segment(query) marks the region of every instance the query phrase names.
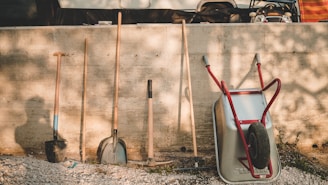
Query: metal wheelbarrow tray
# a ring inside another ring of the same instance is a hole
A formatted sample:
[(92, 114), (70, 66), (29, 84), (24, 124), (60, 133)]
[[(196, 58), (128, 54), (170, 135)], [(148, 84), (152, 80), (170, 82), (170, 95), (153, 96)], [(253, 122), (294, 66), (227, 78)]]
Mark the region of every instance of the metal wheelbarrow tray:
[[(279, 93), (281, 86), (280, 79), (277, 78), (272, 81), (268, 85), (264, 86), (261, 71), (258, 54), (254, 57), (257, 61), (258, 72), (261, 85), (261, 89), (247, 89), (229, 90), (224, 81), (219, 82), (210, 70), (210, 66), (205, 55), (203, 59), (210, 75), (221, 90), (222, 94), (219, 98), (213, 105), (212, 111), (215, 145), (217, 168), (218, 173), (221, 179), (227, 183), (231, 184), (250, 183), (258, 183), (271, 182), (277, 179), (281, 171), (281, 166), (278, 153), (274, 139), (273, 128), (272, 122), (268, 110)], [(274, 84), (278, 84), (273, 96), (267, 104), (264, 92)]]

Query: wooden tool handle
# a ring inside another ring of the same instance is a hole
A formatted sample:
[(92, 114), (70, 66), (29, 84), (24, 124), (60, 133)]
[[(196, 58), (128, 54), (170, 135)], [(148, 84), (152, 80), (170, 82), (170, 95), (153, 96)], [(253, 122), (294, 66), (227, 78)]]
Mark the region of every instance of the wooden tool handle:
[(148, 157), (149, 159), (153, 159), (154, 158), (153, 143), (153, 112), (152, 95), (152, 80), (148, 80), (148, 148)]
[(87, 76), (88, 54), (88, 41), (89, 40), (85, 39), (84, 48), (84, 65), (83, 82), (83, 100), (82, 123), (82, 139), (81, 143), (82, 147), (81, 154), (81, 160), (84, 164), (85, 161), (86, 155), (85, 149), (86, 143), (86, 122), (85, 118), (86, 110), (86, 99), (87, 93), (86, 95), (87, 89)]
[(192, 92), (191, 80), (189, 60), (189, 55), (187, 38), (186, 31), (185, 20), (182, 20), (183, 39), (184, 43), (184, 51), (186, 63), (187, 72), (188, 76), (188, 87), (189, 91), (190, 109), (191, 120), (192, 132), (192, 136), (193, 144), (194, 156), (197, 157), (197, 151), (196, 134), (195, 127), (193, 103)]
[(56, 81), (55, 94), (54, 111), (53, 129), (53, 136), (54, 140), (57, 140), (58, 138), (58, 123), (59, 105), (59, 97), (60, 83), (60, 79), (61, 61), (61, 57), (66, 55), (65, 54), (65, 53), (60, 52), (56, 52), (55, 54), (54, 52), (54, 56), (57, 56), (57, 64)]
[(117, 32), (116, 49), (116, 68), (115, 83), (115, 87), (114, 104), (114, 114), (113, 123), (114, 121), (113, 129), (116, 130), (117, 130), (118, 126), (118, 98), (119, 84), (119, 80), (120, 56), (120, 46), (121, 28), (122, 16), (121, 12), (118, 12), (118, 19)]

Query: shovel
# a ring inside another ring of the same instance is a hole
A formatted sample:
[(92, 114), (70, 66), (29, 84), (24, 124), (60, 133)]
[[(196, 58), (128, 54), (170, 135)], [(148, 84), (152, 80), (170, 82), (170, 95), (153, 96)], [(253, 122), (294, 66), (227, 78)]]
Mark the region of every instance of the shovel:
[(120, 11), (118, 14), (117, 41), (116, 44), (116, 66), (115, 87), (114, 103), (113, 128), (113, 135), (110, 137), (106, 138), (102, 140), (98, 148), (97, 155), (100, 162), (100, 163), (105, 164), (127, 164), (126, 146), (123, 140), (119, 138), (118, 137), (118, 98), (119, 76), (119, 70), (120, 56), (119, 58), (120, 52), (120, 35), (121, 25), (122, 15)]
[(57, 68), (56, 79), (55, 100), (54, 110), (53, 127), (53, 140), (45, 142), (45, 147), (47, 159), (50, 162), (56, 163), (61, 162), (65, 159), (65, 154), (66, 142), (63, 140), (58, 140), (58, 122), (59, 102), (59, 93), (60, 77), (61, 57), (66, 55), (65, 54), (60, 52), (56, 52), (55, 54), (54, 52), (54, 56), (57, 56)]

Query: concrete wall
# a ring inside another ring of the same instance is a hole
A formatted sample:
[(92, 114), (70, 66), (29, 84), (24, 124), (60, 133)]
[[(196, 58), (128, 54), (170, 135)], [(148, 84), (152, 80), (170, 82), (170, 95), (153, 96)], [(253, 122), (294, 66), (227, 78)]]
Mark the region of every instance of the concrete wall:
[[(79, 159), (81, 126), (84, 42), (85, 37), (89, 40), (87, 89), (86, 142), (87, 158), (95, 158), (97, 148), (101, 140), (111, 135), (112, 123), (115, 65), (116, 25), (111, 26), (34, 27), (0, 28), (0, 153), (18, 155), (23, 153), (44, 154), (44, 142), (52, 139), (52, 129), (55, 83), (56, 57), (52, 55), (59, 50), (68, 54), (62, 59), (60, 97), (59, 128), (60, 136), (67, 140), (67, 157)], [(328, 24), (324, 23), (307, 24), (215, 24), (187, 25), (195, 119), (198, 150), (206, 156), (214, 156), (214, 146), (211, 109), (213, 102), (218, 98), (219, 90), (206, 71), (202, 62), (202, 56), (207, 55), (212, 66), (212, 70), (219, 79), (224, 79), (230, 87), (259, 87), (256, 70), (251, 64), (255, 53), (261, 54), (263, 72), (265, 83), (276, 77), (281, 78), (283, 86), (280, 94), (270, 110), (278, 142), (293, 143), (306, 153), (327, 153), (328, 137), (327, 133), (328, 107), (328, 73)], [(174, 152), (176, 156), (182, 156), (187, 154), (179, 151), (181, 147), (186, 147), (188, 152), (192, 150), (189, 101), (187, 90), (188, 85), (185, 62), (183, 56), (182, 26), (177, 24), (141, 24), (139, 25), (122, 25), (121, 61), (119, 85), (119, 123), (118, 134), (126, 143), (129, 160), (145, 160), (147, 148), (147, 79), (153, 79), (153, 91), (155, 155), (159, 156), (165, 152)], [(270, 98), (273, 91), (269, 90), (266, 95)]]

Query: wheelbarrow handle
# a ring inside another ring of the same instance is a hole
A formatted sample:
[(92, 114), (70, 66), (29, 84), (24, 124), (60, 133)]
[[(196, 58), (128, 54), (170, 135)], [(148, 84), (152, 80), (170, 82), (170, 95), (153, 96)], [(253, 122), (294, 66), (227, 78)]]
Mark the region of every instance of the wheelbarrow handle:
[(260, 55), (257, 53), (256, 52), (254, 59), (255, 61), (256, 59), (256, 62), (258, 73), (259, 78), (261, 87), (263, 90), (264, 86), (264, 83), (261, 70), (261, 66)]
[(207, 56), (204, 55), (203, 58), (203, 60), (205, 64), (205, 66), (208, 72), (217, 85), (224, 94), (224, 89), (223, 89), (221, 84), (212, 72), (210, 68), (210, 64), (209, 64)]
[(206, 55), (204, 55), (203, 58), (204, 64), (205, 62), (205, 67), (210, 66), (210, 65), (208, 61), (208, 59)]
[(260, 58), (260, 54), (256, 53), (255, 56), (256, 64), (260, 64), (261, 63)]

